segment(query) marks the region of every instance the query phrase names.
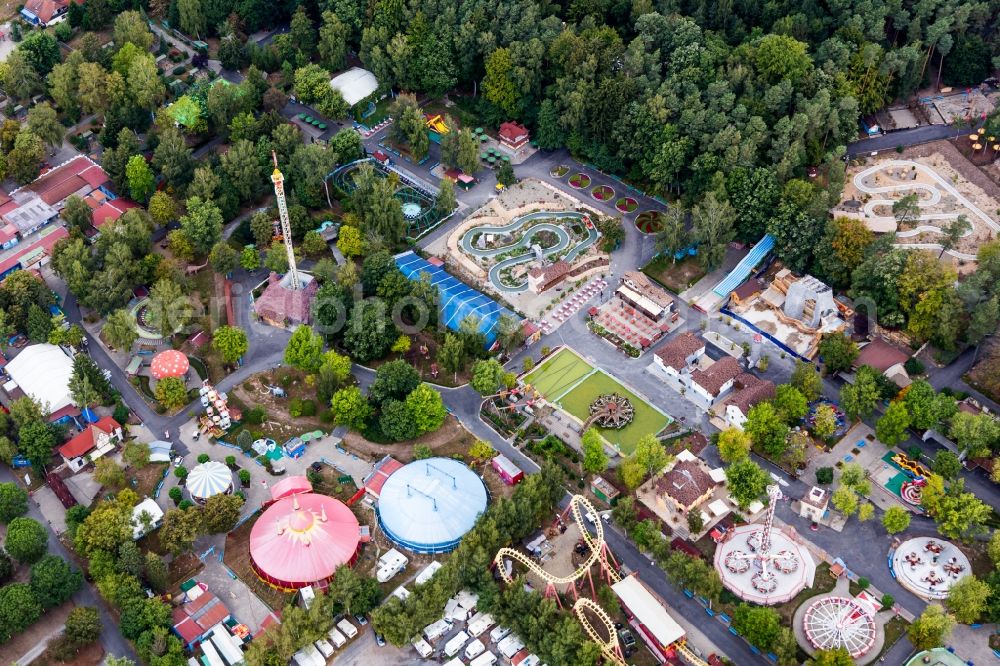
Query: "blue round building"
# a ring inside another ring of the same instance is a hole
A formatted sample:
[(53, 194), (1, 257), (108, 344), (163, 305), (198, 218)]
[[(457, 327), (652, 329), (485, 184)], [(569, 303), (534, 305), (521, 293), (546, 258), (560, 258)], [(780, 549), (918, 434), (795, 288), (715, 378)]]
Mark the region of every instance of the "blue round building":
[(440, 553), (452, 551), (486, 509), (488, 498), (487, 490), (481, 478), (464, 464), (453, 459), (437, 457), (416, 461), (402, 467), (390, 475), (380, 491), (376, 512), (379, 525), (389, 539), (402, 548), (418, 553)]

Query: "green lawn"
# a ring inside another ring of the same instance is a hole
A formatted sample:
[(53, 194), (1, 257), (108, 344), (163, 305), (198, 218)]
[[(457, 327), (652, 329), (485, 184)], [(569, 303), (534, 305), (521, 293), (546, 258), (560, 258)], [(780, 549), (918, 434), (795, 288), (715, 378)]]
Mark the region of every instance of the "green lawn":
[(565, 347), (525, 377), (524, 381), (548, 399), (554, 402), (580, 380), (594, 370), (584, 359)]
[(583, 422), (589, 417), (589, 406), (600, 395), (615, 393), (625, 396), (631, 401), (635, 414), (633, 422), (620, 430), (600, 429), (601, 434), (624, 454), (631, 454), (640, 438), (647, 434), (657, 434), (671, 422), (670, 418), (644, 401), (612, 377), (600, 370), (596, 371), (584, 360), (568, 349), (563, 349), (526, 377), (526, 381), (549, 400)]

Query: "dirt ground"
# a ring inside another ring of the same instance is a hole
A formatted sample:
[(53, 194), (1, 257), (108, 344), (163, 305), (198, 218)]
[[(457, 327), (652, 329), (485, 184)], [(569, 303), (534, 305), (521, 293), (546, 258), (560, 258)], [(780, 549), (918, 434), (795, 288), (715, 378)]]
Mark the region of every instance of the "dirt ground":
[(105, 653), (103, 648), (99, 642), (96, 642), (83, 648), (70, 660), (64, 662), (56, 659), (51, 653), (51, 649), (47, 649), (45, 652), (32, 662), (32, 666), (60, 666), (64, 665), (81, 666), (97, 666), (102, 663)]
[(414, 447), (418, 445), (427, 445), (436, 455), (450, 457), (459, 454), (466, 456), (469, 448), (475, 440), (474, 436), (470, 433), (453, 417), (449, 416), (441, 428), (409, 442), (385, 444), (370, 442), (358, 433), (353, 431), (347, 433), (342, 443), (345, 448), (369, 460), (376, 461), (389, 454), (404, 463), (412, 461), (414, 457)]
[(61, 632), (69, 613), (75, 605), (71, 600), (56, 608), (48, 611), (35, 623), (24, 632), (15, 636), (8, 642), (0, 646), (0, 663), (9, 664), (15, 662), (23, 655), (38, 644), (46, 640), (54, 634)]
[[(979, 166), (971, 161), (972, 150), (967, 157), (959, 147), (969, 143), (968, 137), (960, 137), (955, 142), (939, 141), (905, 150), (902, 154), (871, 160), (865, 160), (859, 165), (849, 166), (843, 201), (867, 202), (873, 198), (899, 199), (904, 191), (888, 192), (883, 195), (870, 195), (858, 190), (854, 183), (855, 174), (876, 164), (893, 159), (911, 160), (931, 168), (995, 222), (1000, 216), (1000, 185), (986, 176)], [(974, 255), (979, 245), (996, 234), (978, 217), (945, 191), (936, 187), (936, 183), (925, 173), (917, 172), (913, 182), (927, 184), (942, 192), (941, 202), (933, 206), (922, 206), (921, 214), (946, 213), (964, 214), (973, 226), (973, 233), (959, 240), (954, 250)], [(873, 173), (865, 182), (870, 186), (883, 187), (910, 181), (908, 171), (900, 178), (898, 172), (894, 178), (889, 168)], [(913, 236), (896, 238), (901, 243), (937, 243), (941, 235), (921, 233)], [(934, 226), (941, 226), (941, 220), (920, 220), (914, 224)], [(875, 209), (876, 215), (893, 216), (888, 206)], [(925, 199), (925, 193), (921, 193), (921, 199)]]

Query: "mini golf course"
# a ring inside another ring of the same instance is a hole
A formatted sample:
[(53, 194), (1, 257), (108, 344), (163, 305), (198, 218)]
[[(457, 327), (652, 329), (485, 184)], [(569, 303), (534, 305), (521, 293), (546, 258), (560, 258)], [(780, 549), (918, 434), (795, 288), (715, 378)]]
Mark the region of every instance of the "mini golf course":
[(636, 199), (629, 197), (620, 197), (615, 204), (616, 209), (624, 213), (633, 213), (638, 207), (638, 203)]
[(602, 202), (607, 201), (613, 198), (615, 194), (614, 189), (606, 185), (598, 185), (591, 190), (591, 194), (594, 199)]
[[(462, 236), (460, 243), (462, 250), (476, 259), (487, 259), (523, 248), (528, 250), (515, 256), (502, 259), (492, 266), (488, 273), (488, 279), (497, 290), (509, 293), (517, 293), (527, 289), (527, 279), (515, 285), (505, 284), (501, 277), (501, 272), (519, 264), (534, 261), (534, 255), (530, 250), (533, 238), (541, 232), (547, 231), (555, 235), (557, 239), (555, 244), (543, 250), (543, 255), (548, 256), (559, 254), (568, 249), (563, 258), (569, 263), (596, 242), (600, 234), (585, 214), (573, 211), (539, 211), (516, 218), (512, 223), (504, 226), (486, 225), (471, 228)], [(487, 249), (475, 247), (472, 238), (483, 234), (514, 237), (515, 241), (502, 246)], [(587, 237), (570, 249), (573, 240), (564, 225), (557, 222), (568, 218), (581, 221), (587, 233)], [(522, 233), (518, 233), (524, 226), (535, 222)], [(539, 220), (553, 220), (553, 222), (537, 222)]]
[(664, 227), (661, 213), (657, 211), (646, 211), (637, 215), (634, 224), (639, 231), (645, 234), (655, 234), (661, 232)]
[(671, 418), (645, 401), (605, 372), (592, 366), (570, 349), (565, 347), (523, 378), (524, 384), (529, 384), (549, 402), (556, 405), (582, 422), (589, 418), (589, 407), (599, 396), (616, 393), (631, 401), (634, 411), (634, 417), (631, 423), (619, 430), (599, 428), (602, 436), (625, 455), (631, 454), (640, 438), (647, 434), (657, 434), (672, 422)]
[(558, 178), (562, 178), (569, 172), (570, 168), (565, 165), (559, 165), (552, 168), (549, 173), (551, 177)]
[(568, 181), (570, 186), (576, 189), (583, 189), (589, 187), (592, 181), (590, 177), (583, 173), (575, 173)]

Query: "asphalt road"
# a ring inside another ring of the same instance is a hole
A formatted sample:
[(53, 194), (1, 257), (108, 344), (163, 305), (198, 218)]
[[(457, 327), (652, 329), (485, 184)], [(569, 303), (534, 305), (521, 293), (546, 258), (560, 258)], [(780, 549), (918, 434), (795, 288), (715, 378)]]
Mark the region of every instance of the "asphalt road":
[[(86, 581), (81, 588), (72, 598), (75, 605), (82, 606), (89, 606), (98, 609), (102, 625), (101, 642), (108, 655), (128, 657), (138, 663), (138, 658), (130, 643), (122, 636), (116, 622), (108, 610), (103, 599), (99, 598), (93, 586)], [(49, 528), (48, 552), (59, 556), (72, 563), (73, 559), (68, 551), (54, 533), (33, 499), (28, 504), (28, 516)], [(13, 471), (3, 465), (0, 469), (0, 482), (15, 482)]]
[(962, 126), (957, 128), (951, 125), (929, 125), (889, 132), (885, 134), (860, 140), (847, 146), (847, 156), (852, 157), (877, 151), (892, 150), (899, 146), (911, 146), (968, 134), (973, 126), (963, 124)]

